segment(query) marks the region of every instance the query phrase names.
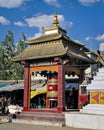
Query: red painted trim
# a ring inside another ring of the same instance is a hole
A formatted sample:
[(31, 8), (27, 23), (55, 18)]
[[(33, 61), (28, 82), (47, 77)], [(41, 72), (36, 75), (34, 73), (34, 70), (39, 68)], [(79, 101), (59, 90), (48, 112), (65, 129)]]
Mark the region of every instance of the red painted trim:
[(28, 97), (29, 91), (29, 67), (27, 66), (25, 66), (24, 71), (24, 94), (23, 105), (23, 109), (25, 112), (28, 108), (28, 104), (29, 96)]
[(58, 112), (63, 112), (65, 109), (65, 89), (64, 80), (65, 80), (63, 75), (64, 75), (63, 67), (64, 66), (60, 65), (58, 67)]
[(29, 112), (44, 112), (57, 113), (61, 113), (57, 110), (59, 109), (27, 109), (29, 110), (24, 110), (22, 111)]

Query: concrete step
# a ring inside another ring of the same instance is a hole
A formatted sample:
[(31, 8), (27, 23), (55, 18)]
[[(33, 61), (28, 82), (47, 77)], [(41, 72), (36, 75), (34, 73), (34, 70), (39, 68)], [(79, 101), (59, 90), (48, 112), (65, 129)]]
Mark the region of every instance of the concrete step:
[(104, 76), (104, 72), (97, 72), (97, 75), (95, 76)]
[(58, 126), (58, 124), (62, 126), (65, 125), (65, 115), (62, 113), (51, 113), (43, 112), (45, 113), (41, 112), (22, 112), (19, 114), (9, 114), (9, 118), (12, 118), (13, 120), (21, 122), (22, 121), (29, 122), (27, 121), (35, 123), (38, 122), (48, 122), (50, 124), (57, 124)]
[(91, 109), (81, 109), (80, 111), (81, 113), (90, 114), (100, 115), (104, 116), (104, 110)]
[(21, 111), (21, 114), (30, 115), (43, 115), (47, 116), (45, 115), (50, 116), (62, 116), (60, 117), (64, 116), (64, 113), (56, 113), (44, 112), (38, 112), (26, 111), (28, 112), (23, 111), (22, 113)]
[(90, 84), (87, 86), (87, 90), (96, 91), (97, 90), (98, 91), (99, 90), (104, 91), (104, 85), (102, 84)]
[(103, 84), (104, 86), (104, 80), (101, 80), (97, 81), (93, 80), (92, 79), (91, 84)]
[(66, 126), (70, 127), (79, 128), (84, 128), (94, 130), (104, 130), (104, 115), (91, 114), (89, 113), (90, 114), (84, 113), (68, 113), (70, 114), (66, 113), (65, 116), (66, 122)]
[(104, 68), (99, 68), (98, 72), (103, 72), (104, 74)]
[(104, 78), (101, 74), (101, 76), (94, 76), (93, 80), (96, 81), (96, 80), (99, 81), (104, 80)]
[(86, 113), (95, 114), (104, 115), (104, 105), (102, 104), (89, 104), (84, 107), (82, 108), (84, 109), (80, 109), (81, 114), (82, 113)]

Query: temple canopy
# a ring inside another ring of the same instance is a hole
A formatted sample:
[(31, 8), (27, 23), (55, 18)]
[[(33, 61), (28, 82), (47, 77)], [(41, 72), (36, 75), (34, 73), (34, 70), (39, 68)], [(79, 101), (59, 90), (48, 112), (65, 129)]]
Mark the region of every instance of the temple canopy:
[[(43, 28), (44, 34), (37, 38), (31, 40), (25, 41), (31, 47), (24, 49), (21, 53), (11, 59), (14, 61), (23, 61), (21, 62), (24, 67), (24, 111), (27, 111), (33, 108), (47, 108), (53, 111), (53, 108), (55, 108), (55, 112), (63, 112), (65, 109), (65, 104), (69, 103), (64, 99), (68, 98), (69, 92), (67, 91), (72, 91), (72, 92), (74, 96), (74, 91), (77, 95), (73, 97), (73, 99), (77, 97), (78, 97), (78, 84), (82, 82), (84, 75), (84, 71), (91, 63), (95, 63), (91, 58), (87, 56), (86, 52), (87, 52), (91, 51), (83, 45), (75, 41), (71, 40), (71, 38), (66, 35), (67, 32), (59, 26), (59, 23), (57, 18), (57, 14), (55, 13), (53, 22), (53, 26), (47, 28)], [(35, 85), (33, 87), (32, 84), (33, 79), (35, 83), (36, 76), (39, 74), (45, 78), (45, 82), (44, 85), (42, 79), (39, 78)], [(77, 108), (78, 103), (78, 99), (77, 101), (73, 107)], [(40, 100), (45, 102), (44, 103), (45, 105), (42, 104), (43, 102), (40, 102)], [(47, 109), (43, 110), (47, 112)], [(43, 85), (40, 84), (42, 83)], [(68, 104), (67, 107), (69, 106)]]
[[(15, 61), (31, 60), (48, 58), (57, 57), (67, 56), (70, 57), (75, 58), (88, 63), (92, 63), (94, 61), (90, 58), (89, 58), (85, 52), (87, 49), (83, 45), (72, 40), (66, 35), (66, 30), (63, 29), (58, 26), (57, 14), (55, 14), (54, 17), (53, 26), (48, 28), (43, 28), (44, 32), (45, 33), (41, 36), (37, 38), (32, 40), (26, 41), (26, 43), (30, 45), (30, 48), (27, 48), (22, 52), (18, 55), (12, 58), (14, 62)], [(84, 48), (84, 50), (81, 50), (81, 48)]]

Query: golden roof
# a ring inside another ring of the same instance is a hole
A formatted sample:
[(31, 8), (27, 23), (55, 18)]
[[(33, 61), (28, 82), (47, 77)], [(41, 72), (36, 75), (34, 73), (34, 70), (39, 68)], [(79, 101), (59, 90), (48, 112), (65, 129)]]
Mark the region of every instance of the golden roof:
[(28, 60), (36, 59), (45, 58), (52, 57), (61, 56), (65, 54), (66, 54), (66, 50), (63, 46), (62, 44), (57, 44), (51, 45), (53, 44), (49, 45), (46, 44), (38, 46), (37, 47), (35, 46), (28, 48), (27, 48), (22, 52), (18, 55), (14, 57), (13, 56), (13, 61), (17, 61)]
[(92, 60), (84, 53), (85, 52), (80, 50), (80, 47), (84, 46), (72, 40), (68, 37), (67, 38), (65, 30), (61, 29), (58, 25), (57, 27), (58, 22), (57, 18), (57, 14), (54, 15), (54, 19), (53, 24), (55, 25), (49, 28), (45, 28), (44, 30), (46, 31), (51, 30), (58, 30), (57, 33), (53, 33), (52, 31), (52, 34), (45, 34), (41, 36), (38, 38), (31, 40), (25, 42), (31, 46), (30, 48), (27, 48), (22, 52), (18, 55), (12, 58), (13, 61), (18, 61), (29, 60), (46, 58), (62, 56), (67, 55), (70, 57), (76, 58), (86, 62), (92, 62)]
[(69, 46), (71, 47), (64, 47), (64, 44), (62, 43), (58, 43), (52, 44), (54, 43), (48, 44), (44, 44), (43, 42), (43, 45), (35, 46), (28, 48), (27, 48), (22, 52), (18, 55), (12, 58), (14, 59), (11, 60), (16, 61), (29, 60), (36, 59), (47, 58), (51, 57), (55, 57), (59, 56), (68, 55), (70, 57), (76, 58), (81, 60), (84, 61), (88, 62), (92, 62), (92, 60), (82, 51), (79, 50), (79, 49)]
[(31, 45), (32, 44), (41, 43), (45, 42), (52, 41), (59, 39), (63, 36), (62, 35), (57, 33), (53, 33), (55, 34), (45, 35), (43, 35), (35, 39), (34, 39), (27, 41), (26, 42), (26, 43)]
[(92, 63), (94, 62), (91, 58), (86, 55), (87, 54), (83, 52), (85, 51), (80, 51), (79, 49), (75, 48), (74, 48), (70, 46), (67, 52), (67, 55), (74, 58), (80, 59), (80, 60)]

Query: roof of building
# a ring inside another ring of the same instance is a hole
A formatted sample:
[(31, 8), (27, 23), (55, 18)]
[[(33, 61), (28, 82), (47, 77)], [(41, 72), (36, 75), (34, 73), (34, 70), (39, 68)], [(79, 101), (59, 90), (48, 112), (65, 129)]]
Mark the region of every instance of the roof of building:
[(61, 43), (55, 43), (57, 44), (52, 45), (54, 44), (47, 44), (49, 45), (45, 44), (41, 45), (36, 47), (37, 46), (35, 46), (28, 48), (27, 48), (22, 52), (18, 55), (14, 57), (13, 56), (13, 61), (18, 61), (27, 60), (38, 59), (52, 57), (67, 55), (74, 58), (75, 58), (83, 60), (81, 61), (92, 62), (91, 58), (90, 58), (82, 51), (79, 50), (79, 49), (69, 46), (71, 47), (63, 47), (65, 46)]
[(57, 17), (56, 13), (54, 16), (54, 20), (53, 24), (54, 24), (52, 27), (44, 29), (46, 31), (45, 34), (44, 34), (38, 38), (31, 40), (25, 42), (30, 45), (30, 48), (27, 48), (22, 52), (18, 55), (12, 58), (13, 61), (21, 61), (26, 60), (39, 59), (44, 58), (55, 57), (59, 56), (68, 55), (70, 57), (76, 58), (86, 62), (92, 62), (92, 59), (87, 56), (83, 50), (80, 50), (80, 47), (83, 47), (83, 45), (76, 42), (72, 40), (67, 36), (66, 37), (66, 33), (65, 30), (61, 29), (57, 24), (58, 24)]
[(59, 39), (63, 36), (62, 35), (57, 33), (53, 33), (53, 34), (46, 35), (44, 34), (41, 36), (37, 38), (27, 41), (26, 42), (26, 43), (31, 45), (32, 44), (41, 43), (45, 42), (52, 41)]
[(50, 57), (61, 56), (66, 54), (66, 50), (63, 46), (62, 44), (57, 44), (51, 45), (53, 44), (50, 45), (45, 44), (35, 47), (35, 46), (28, 48), (27, 48), (22, 52), (18, 55), (14, 57), (13, 58), (14, 61), (16, 61), (29, 60), (34, 59), (46, 58)]

